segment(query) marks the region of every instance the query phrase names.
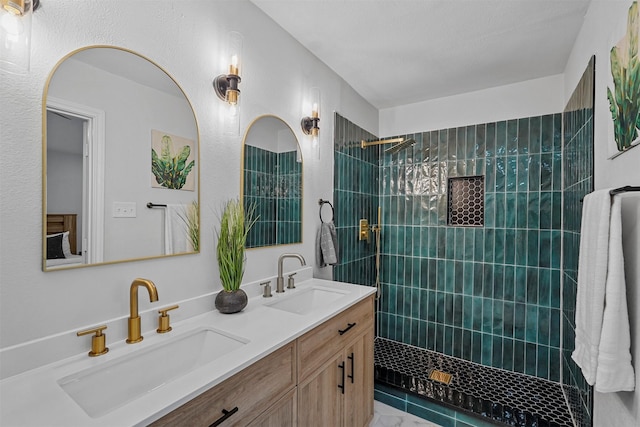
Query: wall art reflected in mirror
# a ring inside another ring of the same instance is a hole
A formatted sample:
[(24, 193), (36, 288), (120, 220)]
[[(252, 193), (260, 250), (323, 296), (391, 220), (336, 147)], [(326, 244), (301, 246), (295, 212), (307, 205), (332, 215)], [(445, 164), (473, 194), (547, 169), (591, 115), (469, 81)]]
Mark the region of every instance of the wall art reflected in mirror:
[(43, 106), (43, 267), (46, 271), (199, 252), (199, 137), (196, 117), (189, 100), (174, 79), (152, 61), (130, 50), (108, 46), (93, 46), (74, 51), (61, 60), (53, 69), (46, 84)]
[(256, 118), (249, 127), (244, 137), (243, 152), (242, 197), (245, 209), (255, 209), (254, 214), (258, 217), (248, 236), (246, 247), (251, 248), (298, 243), (302, 242), (302, 198), (303, 192), (302, 179), (303, 167), (301, 153), (296, 136), (290, 127), (280, 118), (270, 115), (266, 115)]

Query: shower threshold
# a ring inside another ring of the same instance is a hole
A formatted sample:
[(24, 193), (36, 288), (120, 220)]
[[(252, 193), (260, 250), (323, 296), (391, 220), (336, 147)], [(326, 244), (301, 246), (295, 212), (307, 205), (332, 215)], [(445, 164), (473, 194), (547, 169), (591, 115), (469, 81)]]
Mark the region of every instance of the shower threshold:
[[(564, 397), (561, 384), (531, 376), (486, 366), (383, 338), (377, 337), (375, 341), (375, 382), (395, 388), (476, 416), (485, 421), (498, 425), (530, 427), (575, 427)], [(449, 379), (448, 384), (442, 378)]]

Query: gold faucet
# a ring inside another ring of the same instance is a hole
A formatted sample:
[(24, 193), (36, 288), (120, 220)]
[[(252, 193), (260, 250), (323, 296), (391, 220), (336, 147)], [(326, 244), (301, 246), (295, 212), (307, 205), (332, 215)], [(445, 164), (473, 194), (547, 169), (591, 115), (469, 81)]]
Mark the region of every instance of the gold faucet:
[(143, 336), (141, 334), (141, 320), (138, 314), (138, 287), (143, 286), (148, 290), (151, 302), (157, 301), (158, 299), (157, 289), (153, 282), (147, 279), (137, 278), (132, 283), (130, 289), (130, 316), (128, 320), (128, 339), (125, 341), (130, 344), (139, 342), (143, 340)]

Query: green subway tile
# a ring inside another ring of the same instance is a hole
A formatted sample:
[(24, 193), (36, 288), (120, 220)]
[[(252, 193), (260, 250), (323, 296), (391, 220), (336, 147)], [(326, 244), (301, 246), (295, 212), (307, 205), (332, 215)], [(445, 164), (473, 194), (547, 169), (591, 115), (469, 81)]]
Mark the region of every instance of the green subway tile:
[(522, 303), (515, 303), (514, 329), (514, 338), (518, 339), (523, 340), (525, 339), (526, 327), (526, 305)]
[(525, 339), (527, 342), (536, 343), (538, 334), (538, 313), (536, 305), (527, 305), (526, 308), (525, 334)]
[(482, 364), (486, 366), (491, 366), (492, 362), (493, 349), (492, 345), (493, 343), (491, 335), (487, 334), (482, 334)]
[(489, 298), (484, 298), (482, 303), (483, 307), (482, 314), (482, 326), (481, 331), (487, 333), (491, 333), (493, 325), (492, 320), (494, 312), (494, 306), (493, 301)]
[(525, 344), (523, 341), (515, 340), (513, 342), (513, 371), (524, 373), (525, 369), (524, 363), (525, 361)]
[(545, 345), (549, 345), (550, 341), (550, 309), (545, 307), (538, 307), (537, 326), (538, 331), (537, 332), (538, 336), (537, 343)]
[(537, 369), (537, 349), (535, 344), (531, 343), (525, 343), (526, 360), (525, 373), (528, 375), (535, 376)]
[(463, 291), (464, 295), (474, 295), (474, 264), (471, 262), (465, 262), (463, 265)]
[(453, 354), (453, 328), (445, 325), (444, 330), (444, 354), (452, 356)]
[(457, 294), (464, 294), (464, 263), (457, 260), (454, 264), (454, 273), (453, 292)]
[(507, 123), (506, 148), (507, 154), (516, 155), (518, 152), (518, 124), (517, 120), (508, 120)]
[(540, 155), (533, 154), (529, 156), (529, 168), (528, 170), (529, 174), (528, 179), (529, 191), (539, 191), (541, 188), (540, 178), (541, 162)]
[(437, 289), (437, 261), (434, 259), (429, 259), (428, 262), (428, 288), (433, 290)]
[(515, 267), (515, 288), (514, 286), (515, 293), (515, 301), (521, 303), (527, 302), (526, 301), (527, 282), (526, 275), (526, 268), (522, 267)]
[(529, 118), (522, 118), (518, 119), (517, 144), (517, 150), (519, 154), (529, 154)]
[(487, 124), (486, 137), (486, 157), (506, 154), (507, 140), (507, 121), (502, 121), (500, 122)]
[(513, 370), (514, 348), (513, 349), (514, 343), (513, 339), (505, 338), (503, 341), (503, 353), (502, 366), (501, 364), (502, 369)]
[(437, 296), (436, 292), (432, 291), (431, 291), (429, 292), (428, 293), (428, 297), (427, 306), (428, 308), (426, 320), (430, 322), (435, 322), (436, 318), (437, 302)]
[(446, 233), (445, 238), (445, 258), (449, 259), (453, 259), (455, 254), (455, 229), (451, 227), (447, 227), (445, 233)]
[(472, 332), (472, 351), (471, 358), (473, 362), (478, 363), (482, 363), (482, 334), (479, 332)]
[(491, 229), (485, 229), (484, 244), (484, 262), (488, 263), (492, 263), (494, 260), (495, 233), (495, 230)]
[(454, 228), (455, 250), (455, 260), (463, 260), (465, 257), (465, 228)]
[(474, 229), (474, 261), (484, 261), (484, 229)]
[(527, 230), (517, 229), (515, 232), (515, 261), (516, 265), (526, 265), (527, 253)]
[(560, 322), (562, 314), (560, 310), (554, 309), (550, 309), (549, 316), (549, 345), (555, 347), (559, 347), (560, 343), (561, 331)]
[(468, 329), (464, 329), (463, 332), (462, 357), (466, 360), (471, 360), (472, 344), (472, 331)]
[(464, 241), (463, 246), (464, 244), (463, 258), (461, 258), (465, 261), (473, 261), (474, 257), (474, 241), (475, 231), (467, 227), (464, 231)]
[(446, 286), (446, 261), (444, 260), (439, 259), (436, 263), (437, 269), (437, 290), (441, 292), (445, 290)]
[(483, 268), (483, 296), (486, 298), (492, 298), (493, 289), (494, 269), (494, 264), (485, 264)]
[(531, 117), (529, 120), (529, 152), (535, 154), (540, 153), (541, 149), (541, 127), (542, 123), (541, 117), (537, 116), (538, 117)]
[(466, 329), (472, 329), (473, 325), (473, 298), (469, 296), (464, 296), (463, 301), (463, 306), (462, 310), (463, 314), (462, 321), (462, 327)]
[(473, 296), (481, 296), (483, 291), (483, 279), (484, 275), (483, 270), (483, 263), (474, 263), (474, 277)]
[(444, 323), (445, 313), (445, 294), (442, 292), (437, 292), (436, 295), (436, 322), (440, 324)]
[(549, 377), (549, 347), (545, 346), (538, 346), (537, 351), (537, 367), (536, 376), (541, 378), (548, 379)]
[(482, 298), (478, 297), (473, 297), (473, 310), (472, 329), (479, 332), (482, 328), (482, 315), (483, 303)]
[(539, 232), (536, 230), (529, 230), (527, 233), (527, 265), (535, 267), (539, 266)]
[(529, 189), (528, 183), (529, 171), (528, 173), (529, 165), (529, 160), (530, 162), (529, 156), (525, 155), (519, 155), (518, 158), (517, 187), (516, 191), (521, 192), (525, 192)]
[(494, 270), (493, 275), (493, 298), (497, 300), (502, 300), (504, 297), (504, 266), (499, 264), (495, 264), (493, 270)]
[(541, 268), (538, 272), (538, 304), (542, 306), (549, 307), (551, 300), (551, 271), (548, 269), (543, 269)]
[(505, 336), (511, 338), (514, 336), (515, 314), (515, 304), (511, 302), (505, 301), (503, 304), (503, 331), (500, 333)]
[(480, 124), (476, 126), (467, 126), (467, 159), (472, 159), (475, 157), (484, 157), (485, 153), (485, 147), (486, 129), (486, 125)]
[(494, 262), (497, 264), (505, 264), (505, 229), (496, 229), (494, 232)]
[(453, 295), (453, 325), (458, 328), (462, 327), (464, 297), (459, 294)]
[(492, 312), (491, 329), (489, 332), (495, 335), (499, 335), (502, 334), (503, 328), (503, 315), (504, 317), (503, 308), (503, 303), (500, 301), (494, 301)]
[(506, 170), (505, 187), (505, 191), (516, 191), (517, 187), (518, 177), (518, 158), (515, 154), (510, 156), (506, 157), (506, 161), (505, 166)]
[(528, 210), (528, 201), (527, 192), (517, 193), (516, 200), (517, 205), (516, 210), (517, 210), (516, 217), (516, 228), (527, 228)]

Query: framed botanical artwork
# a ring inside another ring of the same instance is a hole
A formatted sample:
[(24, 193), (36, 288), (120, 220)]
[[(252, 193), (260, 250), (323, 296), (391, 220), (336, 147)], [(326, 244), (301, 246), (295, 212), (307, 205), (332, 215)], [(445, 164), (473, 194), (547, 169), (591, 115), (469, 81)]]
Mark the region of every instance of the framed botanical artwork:
[(195, 166), (195, 142), (189, 139), (152, 129), (151, 134), (152, 147), (151, 154), (151, 171), (152, 173), (151, 184), (153, 188), (161, 188), (192, 191), (195, 191), (195, 179), (193, 170)]
[(638, 4), (635, 0), (629, 7), (625, 35), (610, 49), (609, 61), (611, 78), (610, 83), (607, 87), (607, 97), (611, 114), (611, 120), (609, 125), (610, 135), (615, 142), (617, 152), (613, 158), (640, 144), (640, 56), (638, 51), (640, 27), (640, 20)]

